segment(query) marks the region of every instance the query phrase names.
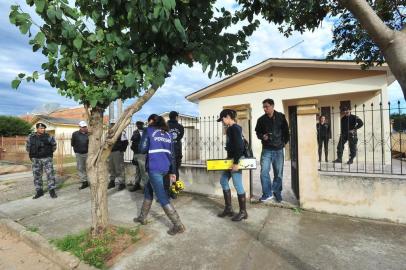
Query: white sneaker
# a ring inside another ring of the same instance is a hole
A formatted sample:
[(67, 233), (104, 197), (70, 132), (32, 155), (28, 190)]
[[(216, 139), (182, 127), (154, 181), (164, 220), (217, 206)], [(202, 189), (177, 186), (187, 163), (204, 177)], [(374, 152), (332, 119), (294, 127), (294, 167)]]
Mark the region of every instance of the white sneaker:
[(274, 199), (274, 195), (273, 197), (272, 195), (268, 197), (263, 197), (263, 196), (258, 200), (261, 202), (265, 202), (270, 201)]

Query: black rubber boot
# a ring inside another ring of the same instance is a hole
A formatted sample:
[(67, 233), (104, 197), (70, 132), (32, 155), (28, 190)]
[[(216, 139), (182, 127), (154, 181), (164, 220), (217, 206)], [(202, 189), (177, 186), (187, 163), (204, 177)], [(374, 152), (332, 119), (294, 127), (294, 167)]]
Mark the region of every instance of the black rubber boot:
[(173, 227), (169, 230), (167, 232), (168, 234), (173, 235), (180, 233), (182, 233), (185, 231), (185, 227), (182, 223), (178, 214), (173, 206), (170, 203), (166, 205), (163, 208), (166, 214), (173, 224)]
[(353, 159), (355, 159), (351, 157), (347, 162), (348, 165), (353, 164)]
[(334, 163), (342, 163), (342, 159), (338, 158), (337, 159), (332, 162)]
[(120, 183), (122, 184), (119, 184), (118, 189), (118, 191), (120, 191), (124, 189), (125, 189), (126, 185), (124, 183)]
[(53, 189), (49, 190), (50, 197), (53, 198), (57, 198), (57, 196), (55, 190), (56, 189)]
[(219, 217), (223, 218), (227, 216), (231, 217), (235, 214), (232, 207), (231, 194), (231, 190), (223, 190), (224, 199), (225, 203), (225, 207), (223, 211), (224, 212), (219, 213), (218, 216)]
[(115, 181), (109, 181), (108, 188), (109, 189), (116, 187), (115, 186)]
[(143, 224), (141, 225), (146, 225), (147, 223), (147, 216), (150, 210), (152, 204), (152, 200), (148, 200), (144, 199), (141, 209), (140, 215), (132, 220), (137, 223), (137, 222)]
[(238, 200), (240, 209), (239, 213), (235, 215), (232, 219), (232, 221), (240, 221), (248, 218), (248, 215), (246, 209), (246, 195), (245, 193), (243, 194), (238, 194)]
[(85, 188), (89, 187), (89, 183), (86, 181), (87, 182), (82, 182), (82, 184), (79, 188), (79, 190), (85, 189)]
[(33, 197), (33, 199), (37, 199), (43, 196), (44, 194), (43, 190), (41, 189), (39, 190), (37, 190), (36, 193)]
[(130, 192), (134, 192), (141, 189), (141, 187), (140, 182), (139, 184), (138, 182), (134, 184), (129, 190)]

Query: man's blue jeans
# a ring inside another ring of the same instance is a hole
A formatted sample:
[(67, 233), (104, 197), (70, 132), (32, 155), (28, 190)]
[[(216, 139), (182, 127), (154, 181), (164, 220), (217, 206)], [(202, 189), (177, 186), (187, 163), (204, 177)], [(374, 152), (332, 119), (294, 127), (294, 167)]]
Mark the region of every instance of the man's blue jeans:
[[(282, 188), (283, 171), (284, 163), (284, 154), (283, 149), (277, 150), (263, 149), (261, 155), (261, 159), (260, 163), (261, 167), (261, 174), (260, 174), (263, 196), (264, 198), (271, 196), (273, 191), (277, 200), (281, 202), (282, 198), (281, 194)], [(273, 182), (271, 182), (270, 174), (271, 164), (272, 164), (273, 173), (274, 175)]]
[(169, 197), (167, 193), (164, 188), (164, 185), (163, 180), (166, 173), (158, 173), (150, 172), (149, 174), (148, 172), (149, 178), (149, 179), (144, 188), (144, 198), (149, 200), (153, 200), (154, 191), (156, 195), (158, 200), (162, 207), (163, 207), (168, 204), (169, 204)]

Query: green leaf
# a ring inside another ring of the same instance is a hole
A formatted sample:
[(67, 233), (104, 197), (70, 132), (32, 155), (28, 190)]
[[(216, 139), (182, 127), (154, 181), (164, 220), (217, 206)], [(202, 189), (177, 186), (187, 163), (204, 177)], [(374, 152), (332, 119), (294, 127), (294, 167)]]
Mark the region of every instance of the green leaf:
[(107, 76), (107, 74), (105, 70), (101, 68), (97, 68), (96, 70), (95, 68), (95, 73), (96, 77), (101, 78), (103, 78)]
[(174, 0), (163, 0), (163, 4), (165, 8), (165, 9), (170, 10), (174, 9), (176, 6), (176, 1)]
[(97, 42), (98, 41), (100, 42), (104, 40), (104, 33), (102, 29), (98, 29), (100, 30), (97, 30), (96, 35)]
[(36, 7), (36, 11), (37, 13), (41, 13), (45, 10), (44, 9), (46, 2), (45, 0), (36, 0), (34, 2)]
[(83, 42), (81, 37), (79, 36), (78, 36), (74, 39), (73, 43), (74, 47), (78, 50), (80, 50), (82, 46), (82, 42)]
[(135, 85), (136, 81), (136, 76), (132, 73), (128, 73), (124, 78), (124, 82), (126, 87), (129, 88)]
[(17, 89), (19, 86), (21, 82), (21, 81), (22, 80), (16, 79), (12, 81), (11, 85), (13, 89)]
[(98, 100), (95, 98), (94, 98), (90, 100), (90, 105), (91, 107), (95, 107), (97, 104)]
[(179, 19), (177, 17), (174, 21), (175, 28), (176, 28), (179, 33), (180, 33), (183, 40), (186, 41), (186, 36), (185, 31)]
[(58, 45), (55, 43), (52, 42), (48, 44), (47, 47), (47, 48), (51, 53), (56, 54), (58, 50)]
[(159, 16), (161, 10), (161, 6), (157, 6), (154, 8), (153, 17), (153, 18), (157, 19)]
[(41, 45), (39, 46), (43, 47), (45, 42), (45, 38), (46, 38), (44, 33), (42, 32), (38, 32), (35, 37), (34, 39), (35, 43), (36, 44)]
[(56, 22), (56, 14), (54, 6), (49, 6), (49, 8), (47, 10), (47, 16), (50, 21), (55, 24)]
[(39, 74), (38, 71), (36, 71), (34, 72), (32, 77), (36, 80), (40, 79), (39, 78)]
[(111, 27), (114, 25), (114, 18), (111, 16), (110, 16), (107, 21), (108, 26)]
[(20, 77), (21, 79), (25, 77), (25, 74), (23, 73), (19, 73), (18, 75), (19, 79)]
[(120, 61), (124, 61), (129, 59), (130, 55), (127, 49), (125, 49), (121, 47), (119, 47), (116, 52), (117, 56), (120, 60)]
[(30, 22), (25, 22), (27, 23), (23, 23), (20, 27), (20, 32), (23, 34), (25, 34), (29, 31), (31, 24)]

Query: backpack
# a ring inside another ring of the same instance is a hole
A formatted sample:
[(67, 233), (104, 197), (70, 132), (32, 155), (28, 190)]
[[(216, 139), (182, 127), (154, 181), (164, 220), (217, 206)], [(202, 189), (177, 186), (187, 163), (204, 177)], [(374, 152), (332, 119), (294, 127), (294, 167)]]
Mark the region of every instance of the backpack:
[(253, 152), (251, 147), (249, 143), (245, 138), (242, 134), (242, 136), (244, 149), (243, 148), (243, 153), (244, 157), (248, 158), (252, 158), (253, 156)]

